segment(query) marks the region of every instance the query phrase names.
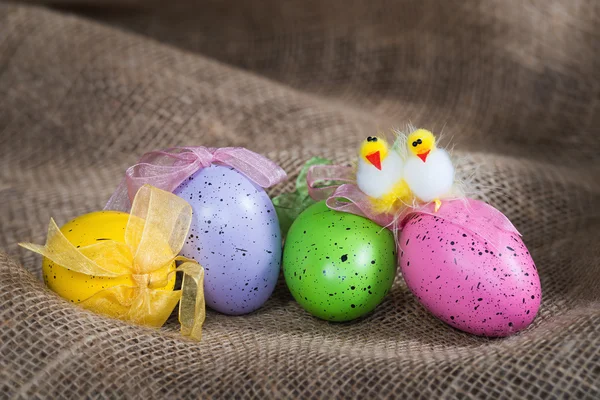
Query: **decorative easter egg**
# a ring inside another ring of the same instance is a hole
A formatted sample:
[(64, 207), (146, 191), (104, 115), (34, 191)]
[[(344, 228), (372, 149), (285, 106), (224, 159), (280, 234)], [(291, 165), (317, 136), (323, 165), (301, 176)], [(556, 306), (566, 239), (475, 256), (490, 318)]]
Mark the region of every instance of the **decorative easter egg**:
[(525, 328), (533, 321), (539, 308), (541, 299), (541, 286), (536, 267), (531, 256), (516, 230), (504, 215), (485, 203), (468, 199), (464, 201), (445, 201), (437, 213), (415, 213), (408, 217), (399, 238), (400, 254), (399, 262), (403, 276), (409, 288), (422, 304), (436, 316), (453, 327), (473, 334), (494, 337), (507, 336)]
[(394, 239), (392, 233), (366, 218), (329, 209), (323, 201), (311, 206), (301, 213), (291, 226), (285, 242), (283, 268), (286, 282), (293, 296), (302, 307), (315, 316), (329, 321), (348, 321), (362, 316), (373, 310), (383, 299), (390, 289), (394, 280), (396, 268), (396, 255)]
[(265, 191), (233, 168), (214, 164), (198, 171), (179, 186), (174, 193), (189, 202), (193, 210), (193, 218), (188, 238), (180, 254), (194, 259), (205, 268), (205, 296), (206, 304), (213, 309), (226, 314), (239, 315), (251, 312), (262, 306), (272, 294), (279, 274), (281, 259), (281, 234), (274, 206)]
[[(136, 286), (131, 276), (113, 277), (90, 276), (67, 269), (45, 258), (42, 265), (43, 278), (47, 286), (62, 297), (74, 303), (79, 303), (99, 292), (110, 287), (122, 285), (129, 286)], [(61, 233), (74, 245), (79, 248), (106, 240), (112, 240), (123, 243), (125, 242), (125, 230), (130, 214), (114, 211), (100, 211), (82, 215), (65, 224), (61, 229)], [(158, 276), (163, 276), (175, 269), (175, 263), (153, 272)], [(166, 286), (160, 289), (173, 290), (175, 282), (175, 274), (172, 274)]]

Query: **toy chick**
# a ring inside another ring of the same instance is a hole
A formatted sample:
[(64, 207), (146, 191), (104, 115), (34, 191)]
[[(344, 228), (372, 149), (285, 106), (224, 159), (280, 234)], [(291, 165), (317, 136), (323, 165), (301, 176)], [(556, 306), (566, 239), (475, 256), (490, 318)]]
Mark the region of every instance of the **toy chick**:
[(360, 146), (357, 175), (357, 184), (360, 190), (370, 197), (373, 208), (376, 213), (394, 213), (402, 203), (402, 201), (410, 196), (410, 191), (403, 177), (404, 171), (403, 160), (399, 153), (394, 149), (389, 147), (388, 143), (381, 137), (373, 136), (368, 136)]
[(435, 206), (434, 210), (437, 212), (442, 204), (441, 199), (449, 193), (454, 183), (455, 170), (449, 155), (445, 150), (436, 147), (436, 141), (434, 136), (430, 131), (423, 129), (418, 129), (407, 136), (407, 152), (406, 161), (404, 165), (404, 178), (413, 195), (419, 200), (423, 202), (434, 202)]

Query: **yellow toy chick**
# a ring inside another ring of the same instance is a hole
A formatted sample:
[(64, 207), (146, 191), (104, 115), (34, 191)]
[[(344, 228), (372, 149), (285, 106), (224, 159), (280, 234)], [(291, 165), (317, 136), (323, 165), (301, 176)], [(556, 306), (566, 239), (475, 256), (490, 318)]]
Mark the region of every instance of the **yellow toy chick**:
[(360, 190), (370, 197), (372, 202), (373, 208), (376, 213), (393, 213), (400, 207), (404, 199), (410, 198), (410, 190), (407, 184), (403, 178), (404, 170), (403, 161), (400, 155), (395, 150), (390, 148), (387, 142), (382, 138), (375, 136), (369, 136), (363, 142), (360, 148), (359, 153), (357, 176), (357, 184)]
[(449, 155), (445, 150), (437, 148), (434, 135), (430, 131), (423, 129), (417, 129), (408, 136), (407, 141), (407, 148), (409, 149), (404, 166), (404, 178), (410, 189), (415, 197), (424, 202), (429, 202), (433, 201), (435, 204), (435, 212), (437, 212), (442, 204), (440, 199), (449, 193), (454, 183), (454, 168)]

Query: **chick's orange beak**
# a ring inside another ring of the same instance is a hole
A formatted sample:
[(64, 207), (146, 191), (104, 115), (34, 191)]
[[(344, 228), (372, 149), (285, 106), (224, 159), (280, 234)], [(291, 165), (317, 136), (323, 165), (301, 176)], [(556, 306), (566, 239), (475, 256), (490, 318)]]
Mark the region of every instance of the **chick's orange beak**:
[(430, 152), (430, 150), (426, 151), (427, 152), (417, 154), (418, 157), (424, 162), (426, 162), (427, 157)]
[(374, 166), (378, 169), (381, 170), (381, 164), (380, 153), (381, 152), (377, 151), (366, 156), (367, 160)]

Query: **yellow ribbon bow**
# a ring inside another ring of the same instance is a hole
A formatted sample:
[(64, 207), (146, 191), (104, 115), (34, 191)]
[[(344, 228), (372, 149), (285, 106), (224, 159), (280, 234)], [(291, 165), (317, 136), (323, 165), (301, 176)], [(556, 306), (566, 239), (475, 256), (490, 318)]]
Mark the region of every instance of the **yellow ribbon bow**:
[[(162, 327), (179, 301), (179, 320), (181, 324), (181, 334), (200, 341), (205, 314), (205, 306), (203, 286), (204, 270), (196, 261), (177, 255), (184, 245), (192, 220), (192, 208), (186, 201), (173, 194), (145, 184), (135, 196), (125, 232), (125, 243), (109, 240), (77, 248), (63, 235), (52, 218), (50, 222), (45, 246), (20, 242), (20, 246), (40, 254), (66, 269), (91, 276), (116, 277), (130, 276), (135, 284), (131, 286), (121, 285), (106, 288), (79, 303), (86, 309), (138, 324), (155, 327)], [(167, 285), (170, 274), (183, 271), (182, 290), (158, 290)], [(177, 261), (184, 262), (169, 273), (167, 266)]]

